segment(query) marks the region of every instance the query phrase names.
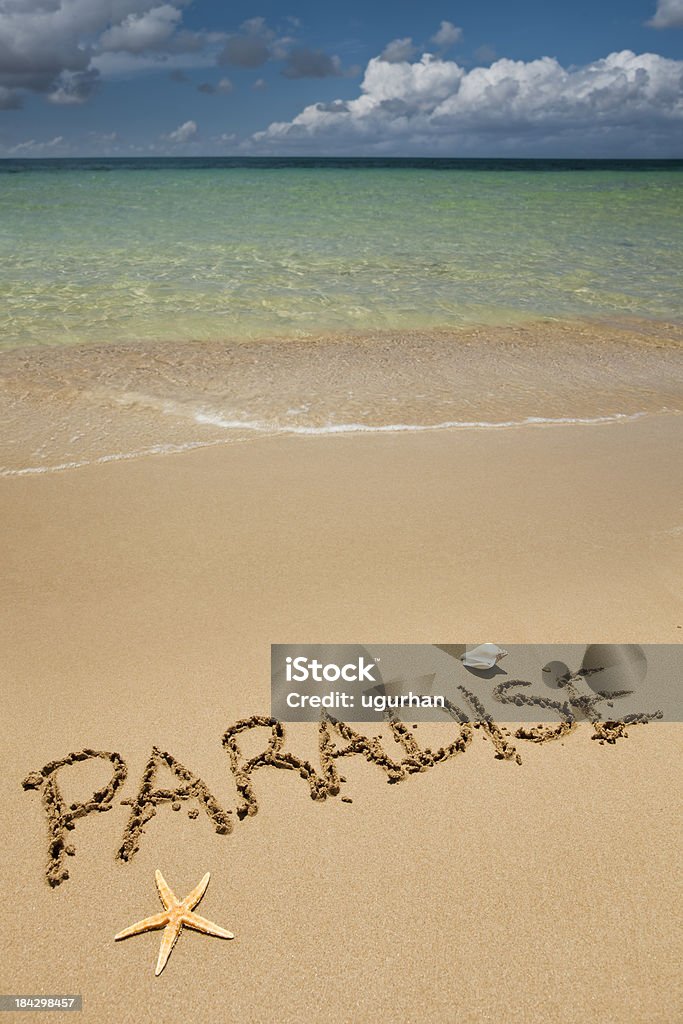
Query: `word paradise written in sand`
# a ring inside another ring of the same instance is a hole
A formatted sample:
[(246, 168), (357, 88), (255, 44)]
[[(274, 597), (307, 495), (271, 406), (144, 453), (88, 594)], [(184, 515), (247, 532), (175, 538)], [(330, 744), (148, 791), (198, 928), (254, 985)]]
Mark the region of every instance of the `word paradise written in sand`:
[[(218, 834), (227, 835), (233, 831), (235, 814), (239, 821), (257, 813), (258, 803), (253, 776), (260, 768), (271, 767), (296, 773), (314, 801), (322, 801), (340, 796), (345, 779), (337, 767), (339, 760), (357, 755), (384, 773), (389, 784), (399, 784), (415, 773), (423, 773), (466, 752), (477, 730), (492, 743), (495, 759), (523, 764), (510, 730), (492, 720), (476, 695), (460, 687), (476, 718), (448, 701), (447, 710), (457, 726), (451, 742), (437, 749), (419, 746), (413, 726), (387, 714), (387, 724), (402, 755), (399, 759), (387, 752), (380, 736), (369, 736), (324, 713), (318, 727), (319, 766), (285, 748), (285, 726), (275, 718), (255, 715), (232, 724), (221, 738), (238, 794), (236, 810), (225, 810), (201, 778), (169, 753), (153, 746), (136, 795), (120, 801), (131, 809), (116, 856), (119, 861), (129, 862), (138, 850), (146, 827), (161, 804), (169, 804), (178, 812), (185, 801), (192, 801), (188, 816), (196, 819), (201, 811), (208, 816)], [(47, 820), (48, 836), (47, 882), (54, 888), (70, 877), (66, 859), (76, 854), (73, 834), (79, 819), (111, 810), (114, 798), (124, 785), (129, 771), (120, 753), (83, 748), (29, 773), (22, 783), (25, 790), (39, 791)], [(597, 708), (604, 696), (585, 697), (576, 692), (563, 702), (554, 702), (562, 720), (548, 725), (520, 726), (514, 734), (514, 739), (539, 744), (567, 737), (576, 727), (575, 709), (591, 722), (593, 739), (610, 745), (629, 735), (626, 729), (661, 717), (661, 712), (632, 715), (619, 721), (603, 721)], [(83, 802), (66, 802), (59, 783), (60, 770), (96, 759), (111, 763), (114, 771), (108, 783)], [(265, 730), (266, 741), (261, 752), (248, 759), (240, 749), (239, 738), (254, 730)], [(162, 789), (155, 784), (159, 769), (170, 771), (175, 787)], [(507, 699), (542, 706), (549, 701), (518, 693)], [(502, 692), (529, 685), (516, 680), (501, 684)], [(341, 800), (351, 804), (351, 797), (344, 795)]]

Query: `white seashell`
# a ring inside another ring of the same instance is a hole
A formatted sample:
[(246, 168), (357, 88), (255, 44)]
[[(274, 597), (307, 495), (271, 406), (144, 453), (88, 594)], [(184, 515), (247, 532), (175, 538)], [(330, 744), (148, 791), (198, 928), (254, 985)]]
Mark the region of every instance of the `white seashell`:
[(480, 670), (484, 670), (492, 668), (503, 658), (509, 653), (509, 652), (494, 644), (486, 643), (476, 647), (462, 655), (460, 659), (466, 667)]

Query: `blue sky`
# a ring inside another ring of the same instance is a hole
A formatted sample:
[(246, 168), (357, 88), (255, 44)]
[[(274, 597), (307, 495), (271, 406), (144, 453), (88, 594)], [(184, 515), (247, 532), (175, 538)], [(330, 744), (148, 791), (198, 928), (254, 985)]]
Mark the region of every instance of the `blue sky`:
[(0, 0), (0, 156), (264, 154), (683, 156), (683, 0), (596, 0), (454, 3), (351, 0), (336, 6), (304, 1), (224, 4), (218, 0)]

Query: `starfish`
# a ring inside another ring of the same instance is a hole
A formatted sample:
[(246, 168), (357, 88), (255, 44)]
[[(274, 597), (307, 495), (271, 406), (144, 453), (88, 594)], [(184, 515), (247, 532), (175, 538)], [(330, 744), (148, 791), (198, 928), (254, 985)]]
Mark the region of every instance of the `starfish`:
[(207, 872), (199, 883), (182, 901), (177, 898), (166, 882), (161, 872), (156, 870), (155, 879), (161, 901), (165, 909), (161, 913), (148, 917), (125, 929), (115, 936), (116, 941), (151, 930), (165, 928), (154, 975), (159, 976), (163, 970), (183, 926), (206, 934), (228, 939), (235, 938), (232, 933), (193, 912), (203, 896), (209, 884), (211, 874)]

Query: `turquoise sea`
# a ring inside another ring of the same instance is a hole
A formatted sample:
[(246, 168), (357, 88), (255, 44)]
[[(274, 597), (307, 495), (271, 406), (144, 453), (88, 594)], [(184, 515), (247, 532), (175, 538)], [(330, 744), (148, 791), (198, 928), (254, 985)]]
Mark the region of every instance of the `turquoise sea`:
[(683, 412), (683, 230), (683, 162), (222, 159), (218, 160), (0, 161), (0, 475), (33, 473), (277, 434), (332, 434), (366, 431), (464, 430), (611, 422), (668, 411)]
[(681, 320), (683, 267), (683, 161), (639, 162), (574, 161), (161, 159), (113, 160), (0, 161), (0, 347), (77, 342), (304, 337), (348, 331), (449, 328), (475, 323), (511, 323), (540, 317)]

